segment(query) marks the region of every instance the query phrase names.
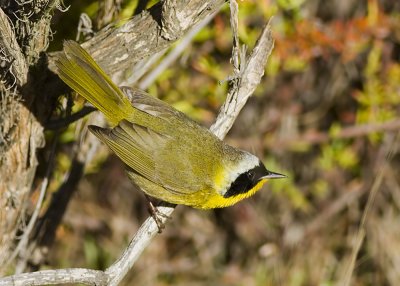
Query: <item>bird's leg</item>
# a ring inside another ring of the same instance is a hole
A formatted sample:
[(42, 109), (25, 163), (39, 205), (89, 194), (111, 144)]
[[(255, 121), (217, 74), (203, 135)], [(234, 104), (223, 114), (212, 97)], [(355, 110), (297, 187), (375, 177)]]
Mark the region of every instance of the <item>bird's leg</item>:
[(146, 193), (145, 195), (146, 199), (148, 203), (148, 210), (150, 214), (153, 218), (156, 223), (158, 228), (158, 231), (160, 234), (165, 227), (164, 221), (163, 223), (162, 218), (164, 218), (168, 219), (170, 217), (166, 215), (158, 210), (157, 207), (156, 208), (150, 198)]

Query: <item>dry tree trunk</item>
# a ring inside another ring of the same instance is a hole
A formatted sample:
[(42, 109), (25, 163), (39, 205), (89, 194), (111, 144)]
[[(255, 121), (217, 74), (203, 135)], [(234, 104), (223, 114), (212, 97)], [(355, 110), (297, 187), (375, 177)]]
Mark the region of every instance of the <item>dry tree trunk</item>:
[[(65, 86), (50, 72), (53, 68), (51, 55), (48, 55), (48, 64), (42, 55), (47, 49), (51, 34), (50, 23), (54, 11), (63, 9), (60, 0), (25, 1), (9, 0), (0, 0), (0, 201), (0, 275), (6, 271), (3, 262), (9, 258), (15, 247), (16, 237), (19, 230), (23, 232), (23, 227), (26, 222), (29, 198), (29, 194), (33, 190), (38, 162), (36, 156), (38, 149), (44, 146), (44, 126), (48, 118), (54, 111), (58, 95), (62, 94)], [(217, 10), (226, 2), (222, 0), (165, 0), (136, 16), (121, 27), (108, 27), (100, 31), (90, 40), (83, 44), (109, 75), (113, 75), (130, 67), (140, 60), (166, 48), (197, 23)]]
[[(46, 50), (49, 40), (51, 15), (53, 8), (57, 6), (58, 2), (53, 0), (49, 1), (26, 1), (30, 3), (1, 0), (0, 5), (0, 126), (0, 261), (5, 261), (10, 254), (18, 228), (23, 223), (27, 204), (26, 202), (34, 179), (37, 165), (36, 150), (43, 146), (44, 139), (43, 134), (43, 129), (33, 111), (33, 103), (36, 97), (32, 83), (29, 78), (29, 68), (38, 62), (40, 53)], [(3, 269), (0, 264), (0, 274)]]

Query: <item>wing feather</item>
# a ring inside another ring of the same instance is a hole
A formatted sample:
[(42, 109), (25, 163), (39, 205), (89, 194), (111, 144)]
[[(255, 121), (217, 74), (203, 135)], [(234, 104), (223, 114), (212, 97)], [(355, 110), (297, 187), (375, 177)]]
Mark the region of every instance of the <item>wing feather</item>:
[(153, 116), (167, 120), (170, 119), (183, 119), (193, 121), (183, 113), (179, 111), (170, 105), (163, 101), (150, 95), (144, 91), (139, 89), (123, 86), (119, 89), (128, 97), (132, 105), (137, 109)]
[(165, 143), (165, 137), (143, 126), (123, 120), (120, 124), (112, 129), (105, 129), (95, 126), (90, 126), (90, 130), (101, 140), (112, 149), (123, 162), (132, 169), (150, 180), (156, 180), (156, 167), (154, 155), (154, 150), (158, 148), (162, 148)]
[[(210, 163), (210, 158), (205, 150), (209, 150), (209, 148), (201, 149), (209, 142), (203, 141), (196, 146), (193, 146), (192, 139), (184, 137), (179, 138), (173, 137), (156, 132), (146, 127), (124, 120), (117, 126), (112, 129), (105, 129), (95, 126), (90, 126), (90, 130), (115, 152), (118, 157), (132, 170), (150, 181), (161, 186), (172, 194), (189, 194), (202, 190), (202, 188), (214, 186), (210, 175), (217, 166)], [(177, 154), (172, 157), (171, 154)]]

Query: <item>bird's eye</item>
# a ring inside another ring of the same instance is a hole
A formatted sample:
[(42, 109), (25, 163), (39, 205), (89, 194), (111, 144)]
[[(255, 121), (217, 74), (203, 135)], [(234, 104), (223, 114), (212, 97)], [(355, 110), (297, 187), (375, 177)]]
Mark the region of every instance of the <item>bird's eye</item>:
[(248, 170), (247, 175), (249, 179), (253, 179), (255, 175), (255, 172), (253, 171), (249, 171)]

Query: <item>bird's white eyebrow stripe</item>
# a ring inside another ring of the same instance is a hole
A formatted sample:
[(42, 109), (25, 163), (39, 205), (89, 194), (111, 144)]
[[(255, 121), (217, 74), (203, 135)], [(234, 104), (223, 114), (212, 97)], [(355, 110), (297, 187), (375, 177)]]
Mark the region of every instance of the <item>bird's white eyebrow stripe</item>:
[(255, 156), (247, 152), (243, 151), (243, 156), (247, 157), (246, 158), (242, 158), (237, 166), (235, 166), (235, 172), (231, 172), (234, 170), (230, 170), (229, 175), (227, 179), (227, 185), (231, 185), (236, 179), (239, 175), (248, 171), (252, 169), (259, 164), (259, 159)]

